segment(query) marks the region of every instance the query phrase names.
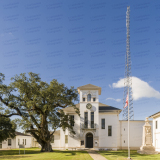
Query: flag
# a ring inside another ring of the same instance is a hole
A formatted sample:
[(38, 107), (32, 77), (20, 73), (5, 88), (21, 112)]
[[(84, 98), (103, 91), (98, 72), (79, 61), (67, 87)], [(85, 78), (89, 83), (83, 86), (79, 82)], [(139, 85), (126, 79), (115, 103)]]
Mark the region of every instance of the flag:
[(124, 107), (125, 109), (128, 105), (128, 94), (127, 92), (126, 102)]

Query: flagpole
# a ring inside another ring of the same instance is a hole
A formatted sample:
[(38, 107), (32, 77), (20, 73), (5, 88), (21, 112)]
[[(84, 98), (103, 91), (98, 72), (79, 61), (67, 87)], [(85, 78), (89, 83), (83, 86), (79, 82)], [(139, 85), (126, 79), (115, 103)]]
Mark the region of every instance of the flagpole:
[(131, 66), (130, 61), (130, 56), (129, 58), (130, 50), (130, 34), (129, 36), (130, 32), (130, 27), (129, 29), (130, 23), (130, 6), (127, 6), (126, 19), (127, 35), (126, 47), (127, 61), (127, 78), (126, 76), (127, 80), (128, 94), (128, 158), (126, 159), (130, 160), (131, 159), (130, 156), (130, 123), (129, 125), (130, 121), (130, 114), (129, 110), (130, 112), (129, 106), (130, 108), (129, 104), (130, 104), (129, 100), (130, 102), (130, 97), (129, 93), (130, 89), (130, 74), (129, 69), (130, 71), (130, 64)]
[[(129, 126), (129, 123), (130, 122), (129, 119), (131, 118), (129, 117), (129, 86), (128, 86), (128, 159), (130, 159), (130, 146), (129, 146), (129, 140), (130, 140), (130, 126)], [(128, 83), (130, 83), (128, 82)], [(129, 78), (129, 77), (128, 77)], [(129, 80), (128, 81), (129, 81)]]

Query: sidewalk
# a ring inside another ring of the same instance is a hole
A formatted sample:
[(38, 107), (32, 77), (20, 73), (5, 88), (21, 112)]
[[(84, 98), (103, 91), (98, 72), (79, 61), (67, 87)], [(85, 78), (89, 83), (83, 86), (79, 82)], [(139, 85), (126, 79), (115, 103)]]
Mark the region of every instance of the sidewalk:
[(100, 155), (100, 154), (93, 150), (87, 150), (87, 151), (91, 157), (95, 160), (108, 160), (106, 158)]

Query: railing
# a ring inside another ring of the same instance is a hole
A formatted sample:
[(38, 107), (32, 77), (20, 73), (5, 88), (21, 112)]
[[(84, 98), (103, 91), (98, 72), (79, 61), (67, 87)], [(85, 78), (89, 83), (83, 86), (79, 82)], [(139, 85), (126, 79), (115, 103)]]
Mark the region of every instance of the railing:
[(87, 124), (83, 123), (85, 124), (81, 124), (81, 129), (96, 129), (96, 124), (90, 124), (92, 125)]

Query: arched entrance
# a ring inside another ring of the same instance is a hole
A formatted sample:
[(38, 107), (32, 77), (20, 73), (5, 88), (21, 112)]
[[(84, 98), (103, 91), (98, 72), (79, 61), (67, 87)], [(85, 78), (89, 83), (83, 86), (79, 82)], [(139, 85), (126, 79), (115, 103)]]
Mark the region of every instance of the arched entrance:
[(93, 134), (91, 133), (87, 133), (86, 136), (86, 148), (93, 148)]

